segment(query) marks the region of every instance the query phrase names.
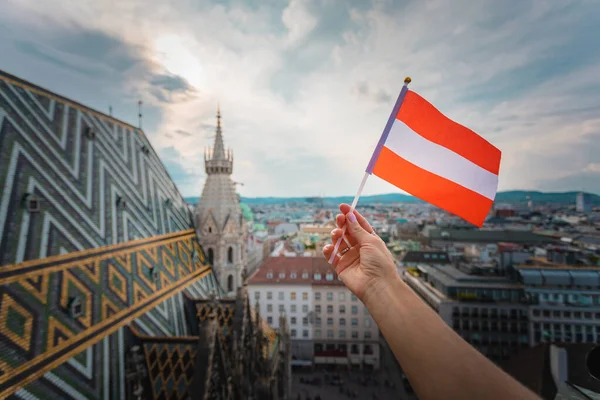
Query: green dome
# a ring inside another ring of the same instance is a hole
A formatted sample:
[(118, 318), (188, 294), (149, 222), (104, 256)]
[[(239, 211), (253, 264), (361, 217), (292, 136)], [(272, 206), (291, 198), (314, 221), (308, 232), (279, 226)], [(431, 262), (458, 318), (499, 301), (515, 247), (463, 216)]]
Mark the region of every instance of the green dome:
[(253, 219), (253, 214), (249, 206), (243, 203), (240, 203), (240, 206), (243, 216), (246, 221), (252, 221)]

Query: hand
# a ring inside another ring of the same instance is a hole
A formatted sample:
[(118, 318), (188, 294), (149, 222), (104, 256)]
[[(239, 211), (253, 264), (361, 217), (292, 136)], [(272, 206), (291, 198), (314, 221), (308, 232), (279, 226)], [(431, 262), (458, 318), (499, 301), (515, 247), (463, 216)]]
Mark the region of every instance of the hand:
[[(363, 216), (355, 210), (351, 215), (350, 206), (343, 203), (340, 207), (341, 214), (336, 216), (336, 221), (339, 228), (333, 230), (331, 234), (331, 241), (335, 244), (342, 234), (342, 227), (347, 223), (346, 235), (350, 246), (343, 240), (333, 263), (337, 274), (347, 287), (359, 298), (364, 302), (364, 298), (371, 292), (381, 290), (391, 283), (398, 279), (398, 275), (393, 257), (382, 240), (377, 235), (373, 234), (373, 229)], [(323, 249), (323, 253), (326, 259), (329, 259), (334, 249), (334, 245), (326, 245)]]

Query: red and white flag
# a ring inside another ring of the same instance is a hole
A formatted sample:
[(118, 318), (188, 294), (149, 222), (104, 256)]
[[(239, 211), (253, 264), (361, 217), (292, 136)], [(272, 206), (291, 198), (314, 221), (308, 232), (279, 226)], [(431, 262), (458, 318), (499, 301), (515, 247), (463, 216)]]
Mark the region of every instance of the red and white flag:
[(374, 174), (403, 190), (423, 200), (461, 217), (475, 225), (481, 227), (493, 203), (497, 190), (501, 151), (471, 130), (449, 119), (419, 95), (409, 90), (405, 85), (368, 166), (366, 172)]

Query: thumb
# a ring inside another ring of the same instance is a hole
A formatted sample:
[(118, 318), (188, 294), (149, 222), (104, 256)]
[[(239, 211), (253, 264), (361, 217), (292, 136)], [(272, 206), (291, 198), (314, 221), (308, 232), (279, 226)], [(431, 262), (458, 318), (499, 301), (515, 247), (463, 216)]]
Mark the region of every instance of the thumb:
[(349, 233), (356, 239), (360, 245), (372, 236), (365, 230), (363, 228), (358, 222), (356, 217), (354, 213), (351, 212), (346, 215), (346, 219)]

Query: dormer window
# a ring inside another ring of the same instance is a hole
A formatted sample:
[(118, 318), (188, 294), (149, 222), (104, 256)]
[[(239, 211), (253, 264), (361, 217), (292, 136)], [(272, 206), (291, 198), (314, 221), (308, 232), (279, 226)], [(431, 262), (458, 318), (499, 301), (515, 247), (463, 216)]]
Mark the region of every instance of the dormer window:
[(292, 279), (296, 279), (297, 278), (297, 274), (296, 272), (292, 272), (290, 275), (291, 280)]
[(321, 274), (319, 273), (315, 273), (314, 275), (314, 279), (317, 280), (321, 280)]
[(273, 278), (273, 274), (272, 272), (268, 272), (266, 275), (267, 279), (271, 279)]
[(329, 273), (327, 273), (326, 276), (326, 280), (331, 281), (333, 280), (333, 274)]

